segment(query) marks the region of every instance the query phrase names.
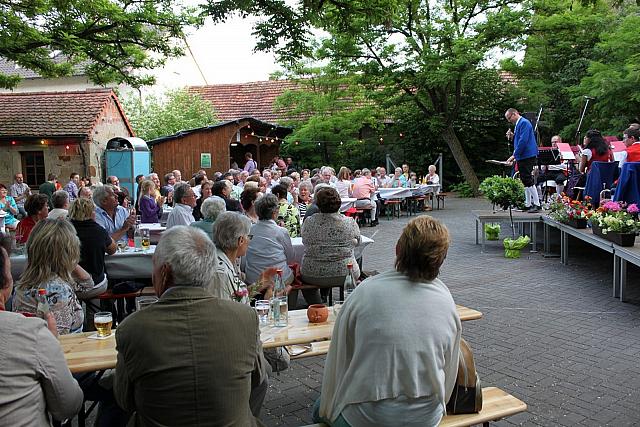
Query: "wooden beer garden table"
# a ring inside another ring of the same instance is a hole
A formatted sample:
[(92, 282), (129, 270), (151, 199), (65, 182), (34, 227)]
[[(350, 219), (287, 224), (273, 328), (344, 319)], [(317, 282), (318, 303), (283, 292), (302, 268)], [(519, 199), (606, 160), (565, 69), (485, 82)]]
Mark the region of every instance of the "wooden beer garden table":
[[(105, 370), (115, 368), (117, 357), (115, 338), (115, 334), (104, 340), (90, 339), (86, 337), (96, 332), (89, 332), (78, 334), (70, 334), (61, 336), (60, 341), (67, 363), (72, 373), (79, 373)], [(261, 326), (261, 336), (264, 348), (268, 348), (330, 340), (335, 320), (334, 316), (330, 315), (327, 322), (315, 324), (309, 322), (306, 315), (306, 310), (297, 310), (289, 312), (289, 326), (282, 328), (277, 328), (273, 326)], [(482, 313), (478, 311), (458, 305), (457, 310), (462, 322), (482, 318)]]

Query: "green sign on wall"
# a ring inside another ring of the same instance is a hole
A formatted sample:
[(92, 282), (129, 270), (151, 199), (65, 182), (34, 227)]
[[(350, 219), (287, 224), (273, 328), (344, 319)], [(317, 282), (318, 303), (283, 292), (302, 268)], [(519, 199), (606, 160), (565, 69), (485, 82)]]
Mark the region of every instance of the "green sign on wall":
[(201, 153), (200, 164), (200, 168), (204, 169), (205, 168), (211, 168), (211, 154), (209, 153)]

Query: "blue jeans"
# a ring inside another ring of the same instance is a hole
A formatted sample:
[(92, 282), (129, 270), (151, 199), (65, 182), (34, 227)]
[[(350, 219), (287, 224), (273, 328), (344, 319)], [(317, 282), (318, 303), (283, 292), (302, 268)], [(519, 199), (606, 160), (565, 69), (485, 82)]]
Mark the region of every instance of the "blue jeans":
[(312, 414), (312, 422), (317, 423), (323, 423), (329, 426), (334, 427), (351, 427), (341, 414), (339, 415), (335, 422), (332, 423), (328, 420), (324, 418), (319, 415), (320, 399), (319, 397), (315, 402), (313, 407)]

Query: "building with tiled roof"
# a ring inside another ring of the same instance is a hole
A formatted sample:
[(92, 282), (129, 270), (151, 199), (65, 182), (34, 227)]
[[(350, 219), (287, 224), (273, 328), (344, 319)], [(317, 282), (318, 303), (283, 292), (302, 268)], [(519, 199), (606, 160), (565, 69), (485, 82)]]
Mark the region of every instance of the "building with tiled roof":
[[(103, 87), (91, 82), (84, 71), (84, 65), (80, 64), (73, 67), (71, 75), (60, 77), (43, 77), (36, 72), (30, 69), (22, 67), (10, 60), (0, 57), (0, 73), (9, 76), (16, 76), (22, 78), (15, 88), (11, 89), (0, 88), (0, 93), (19, 92), (41, 92), (46, 91), (51, 92), (70, 91), (74, 91), (90, 89), (99, 89)], [(68, 59), (63, 55), (57, 55), (52, 60), (57, 63), (64, 63)]]
[(94, 181), (103, 179), (103, 157), (107, 142), (114, 137), (129, 137), (135, 134), (115, 93), (108, 89), (69, 92), (5, 93), (0, 93), (0, 182), (10, 185), (14, 173), (23, 172), (26, 182), (33, 187), (41, 184), (49, 173), (56, 173), (62, 182), (66, 182), (68, 176), (73, 172), (89, 177)]
[(285, 110), (275, 110), (275, 99), (286, 91), (298, 89), (300, 85), (293, 81), (287, 80), (270, 80), (235, 84), (222, 84), (203, 86), (194, 86), (187, 88), (190, 92), (199, 94), (213, 105), (218, 119), (223, 120), (234, 120), (245, 117), (252, 117), (259, 120), (272, 123), (282, 123), (285, 119)]

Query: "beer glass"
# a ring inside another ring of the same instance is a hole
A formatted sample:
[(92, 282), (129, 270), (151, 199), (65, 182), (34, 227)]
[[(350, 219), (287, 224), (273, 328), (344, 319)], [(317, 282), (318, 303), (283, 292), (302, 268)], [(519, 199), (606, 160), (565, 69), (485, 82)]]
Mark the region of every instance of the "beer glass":
[(150, 247), (150, 230), (147, 228), (143, 228), (139, 230), (142, 236), (142, 250), (146, 252)]
[(107, 337), (111, 335), (112, 323), (112, 312), (99, 312), (94, 315), (94, 324), (97, 330), (97, 337)]

